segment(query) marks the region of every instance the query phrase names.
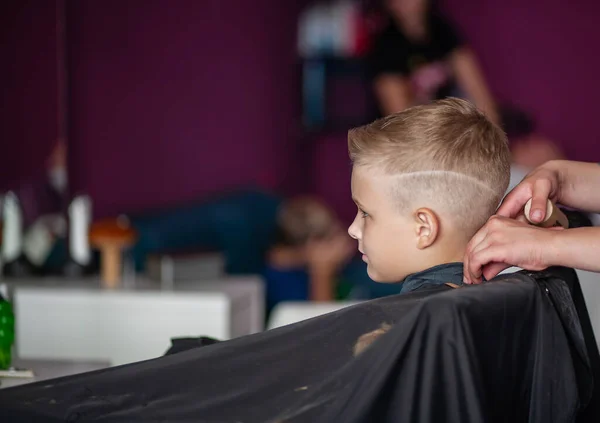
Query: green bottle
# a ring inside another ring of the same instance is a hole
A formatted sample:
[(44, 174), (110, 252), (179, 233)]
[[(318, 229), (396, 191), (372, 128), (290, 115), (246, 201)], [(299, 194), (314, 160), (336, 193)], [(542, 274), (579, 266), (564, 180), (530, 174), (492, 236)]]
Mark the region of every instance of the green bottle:
[(0, 370), (5, 370), (10, 368), (11, 364), (11, 353), (14, 340), (14, 316), (11, 304), (0, 295)]

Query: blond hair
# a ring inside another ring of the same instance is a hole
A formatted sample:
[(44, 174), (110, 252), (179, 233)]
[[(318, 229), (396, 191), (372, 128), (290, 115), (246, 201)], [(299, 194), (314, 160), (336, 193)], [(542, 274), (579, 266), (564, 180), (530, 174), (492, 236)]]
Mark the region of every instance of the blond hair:
[(299, 196), (286, 201), (283, 203), (278, 212), (277, 221), (281, 237), (280, 242), (291, 245), (301, 245), (312, 239), (321, 239), (327, 237), (333, 230), (336, 224), (336, 218), (332, 210), (322, 202), (313, 197), (305, 196)]
[(349, 154), (354, 166), (364, 166), (382, 174), (398, 176), (393, 194), (403, 207), (431, 207), (452, 217), (457, 225), (469, 235), (479, 229), (496, 210), (508, 186), (510, 175), (510, 155), (506, 136), (503, 131), (467, 100), (449, 98), (424, 105), (413, 107), (377, 120), (370, 124), (350, 130), (348, 136)]

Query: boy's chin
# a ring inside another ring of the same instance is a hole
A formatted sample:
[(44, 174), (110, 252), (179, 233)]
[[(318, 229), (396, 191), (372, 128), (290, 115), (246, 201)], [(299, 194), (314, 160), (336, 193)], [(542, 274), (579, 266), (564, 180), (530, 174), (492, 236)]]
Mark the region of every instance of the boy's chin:
[(367, 273), (370, 279), (378, 283), (398, 283), (398, 282), (403, 280), (405, 278), (403, 277), (395, 278), (387, 277), (376, 270), (375, 270), (371, 264), (368, 264), (367, 269)]

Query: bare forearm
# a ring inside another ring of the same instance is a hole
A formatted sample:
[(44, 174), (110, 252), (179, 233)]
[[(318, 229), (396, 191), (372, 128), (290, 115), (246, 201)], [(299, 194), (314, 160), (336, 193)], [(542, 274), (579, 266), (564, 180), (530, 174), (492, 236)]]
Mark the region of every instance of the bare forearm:
[(577, 228), (564, 230), (556, 232), (552, 244), (545, 249), (547, 256), (545, 260), (547, 264), (551, 266), (555, 265), (568, 267), (596, 272), (600, 272), (600, 227), (587, 227), (585, 228)]
[(387, 115), (401, 111), (413, 105), (414, 101), (412, 97), (412, 93), (408, 82), (405, 77), (394, 75), (380, 75), (374, 82), (374, 90), (381, 109), (384, 114)]
[(315, 268), (310, 270), (310, 297), (311, 301), (332, 301), (334, 297), (333, 295), (333, 291), (335, 275), (335, 271), (327, 268)]
[(465, 91), (468, 97), (472, 99), (476, 106), (485, 112), (488, 117), (494, 122), (500, 124), (500, 117), (495, 102), (486, 82), (479, 65), (473, 53), (468, 48), (460, 48), (452, 54), (452, 61), (453, 67), (458, 83)]
[(560, 186), (558, 202), (566, 206), (590, 212), (600, 212), (600, 166), (596, 163), (590, 163), (561, 160), (547, 162), (544, 166), (557, 172)]

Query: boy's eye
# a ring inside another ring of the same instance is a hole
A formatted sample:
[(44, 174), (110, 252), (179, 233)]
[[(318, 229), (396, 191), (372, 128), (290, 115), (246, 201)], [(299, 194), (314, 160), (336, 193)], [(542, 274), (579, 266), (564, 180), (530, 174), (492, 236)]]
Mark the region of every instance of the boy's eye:
[(361, 213), (363, 218), (365, 218), (369, 216), (369, 214), (363, 210), (361, 209), (359, 209), (360, 213)]

